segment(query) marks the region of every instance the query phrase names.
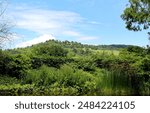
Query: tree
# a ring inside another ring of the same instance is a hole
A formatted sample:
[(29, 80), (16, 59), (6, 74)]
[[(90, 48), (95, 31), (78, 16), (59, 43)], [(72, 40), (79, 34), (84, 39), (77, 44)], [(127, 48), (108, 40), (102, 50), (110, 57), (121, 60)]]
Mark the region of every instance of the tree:
[(52, 44), (50, 45), (42, 45), (37, 48), (35, 49), (37, 49), (37, 53), (40, 55), (46, 55), (58, 57), (66, 57), (68, 52), (68, 51), (61, 46), (61, 45), (56, 44)]
[(129, 0), (129, 7), (126, 8), (121, 16), (124, 21), (125, 19), (126, 23), (126, 28), (130, 30), (137, 31), (145, 30), (149, 28), (150, 24), (150, 0)]
[(7, 5), (7, 1), (5, 0), (0, 0), (0, 48), (1, 48), (3, 43), (7, 40), (8, 40), (12, 37), (13, 33), (12, 34), (11, 29), (12, 27), (11, 22), (10, 22), (4, 18), (4, 14), (6, 10)]

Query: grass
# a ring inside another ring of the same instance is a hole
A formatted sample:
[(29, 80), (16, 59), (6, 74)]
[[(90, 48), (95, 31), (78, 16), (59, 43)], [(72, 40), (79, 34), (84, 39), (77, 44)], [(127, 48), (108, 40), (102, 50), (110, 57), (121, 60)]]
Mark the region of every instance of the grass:
[(101, 84), (102, 90), (102, 95), (132, 95), (131, 81), (130, 80), (128, 76), (129, 75), (127, 75), (123, 73), (118, 69), (117, 71), (117, 69), (115, 70), (109, 71), (105, 71), (104, 75), (102, 76), (102, 80), (100, 86)]

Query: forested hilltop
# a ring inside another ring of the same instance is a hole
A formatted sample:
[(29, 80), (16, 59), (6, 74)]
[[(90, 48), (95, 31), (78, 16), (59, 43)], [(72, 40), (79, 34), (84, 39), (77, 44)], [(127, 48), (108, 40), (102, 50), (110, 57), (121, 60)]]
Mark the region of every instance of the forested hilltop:
[(5, 50), (0, 50), (0, 95), (150, 95), (150, 47), (144, 48), (138, 46), (124, 45), (91, 45), (83, 44), (76, 42), (63, 41), (63, 42), (55, 40), (49, 40), (49, 41), (35, 45), (30, 47), (13, 49)]

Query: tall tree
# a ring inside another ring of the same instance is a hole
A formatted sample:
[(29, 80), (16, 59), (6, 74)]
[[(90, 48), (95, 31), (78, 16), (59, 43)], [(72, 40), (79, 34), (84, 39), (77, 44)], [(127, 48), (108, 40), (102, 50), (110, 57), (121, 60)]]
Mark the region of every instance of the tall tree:
[(126, 23), (126, 28), (130, 30), (137, 31), (145, 30), (149, 28), (150, 26), (150, 0), (129, 0), (129, 7), (126, 8), (121, 16), (124, 21), (125, 19)]
[(12, 34), (11, 29), (12, 27), (11, 22), (10, 22), (6, 19), (5, 18), (5, 14), (4, 16), (7, 6), (7, 1), (5, 0), (0, 0), (0, 49), (4, 41), (9, 40), (11, 38)]

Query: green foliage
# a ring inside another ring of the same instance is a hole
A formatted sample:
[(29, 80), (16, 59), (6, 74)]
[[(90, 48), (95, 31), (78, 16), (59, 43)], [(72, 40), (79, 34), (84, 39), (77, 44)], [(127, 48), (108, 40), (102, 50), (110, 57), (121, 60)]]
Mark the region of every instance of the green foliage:
[[(134, 70), (131, 70), (133, 69), (129, 66), (130, 65), (125, 63), (117, 64), (119, 63), (115, 63), (110, 67), (112, 68), (105, 70), (107, 69), (103, 69), (102, 71), (102, 75), (101, 73), (102, 77), (101, 80), (100, 85), (102, 89), (102, 95), (134, 95), (136, 94), (133, 94), (134, 86), (132, 86), (132, 82), (134, 82), (133, 80), (135, 76), (134, 75)], [(134, 83), (133, 85), (135, 85)]]
[(5, 96), (14, 96), (27, 95), (31, 95), (34, 89), (33, 85), (23, 85), (23, 86), (19, 84), (16, 84), (12, 85), (0, 85), (0, 95)]
[(129, 63), (130, 65), (130, 69), (129, 67), (126, 71), (125, 69), (126, 72), (131, 72), (127, 75), (131, 74), (130, 75), (132, 74), (131, 79), (132, 80), (131, 83), (132, 87), (134, 90), (134, 95), (148, 95), (150, 94), (149, 90), (145, 90), (145, 89), (149, 89), (150, 88), (148, 84), (150, 84), (150, 70), (149, 68), (150, 56), (146, 53), (147, 49), (145, 49), (144, 48), (143, 53), (138, 53), (136, 50), (131, 52), (123, 52), (121, 53), (121, 57), (124, 61)]
[(52, 87), (52, 89), (55, 89), (57, 85), (57, 88), (62, 88), (60, 89), (67, 88), (76, 89), (77, 92), (75, 93), (82, 95), (90, 93), (94, 93), (97, 87), (96, 86), (97, 83), (96, 78), (89, 73), (85, 72), (81, 70), (79, 70), (72, 68), (68, 65), (63, 65), (60, 69), (52, 68), (46, 67), (48, 66), (43, 66), (38, 70), (31, 70), (27, 72), (28, 76), (25, 78), (24, 83), (25, 84), (35, 84), (35, 86), (40, 87), (44, 87), (42, 86), (48, 87)]
[(137, 46), (129, 46), (127, 49), (128, 52), (137, 53), (138, 54), (142, 54), (144, 52), (144, 48)]
[(2, 62), (0, 63), (1, 65), (2, 73), (5, 74), (9, 75), (10, 76), (20, 78), (24, 76), (25, 72), (25, 71), (31, 67), (31, 66), (30, 62), (31, 64), (30, 58), (29, 58), (22, 54), (18, 55), (12, 56), (7, 56), (3, 58)]
[(57, 73), (55, 68), (50, 68), (44, 65), (42, 67), (41, 66), (39, 70), (34, 69), (36, 70), (29, 70), (27, 73), (27, 75), (25, 79), (24, 78), (24, 83), (31, 84), (35, 84), (37, 86), (48, 86), (54, 83), (55, 81), (56, 83), (56, 79), (58, 75), (58, 73)]
[(0, 75), (0, 85), (6, 85), (19, 84), (20, 83), (20, 79), (19, 81), (18, 79), (14, 77), (10, 77), (5, 75)]
[(150, 1), (148, 0), (129, 0), (129, 7), (128, 7), (125, 9), (123, 14), (121, 15), (122, 19), (126, 21), (126, 27), (130, 30), (139, 31), (143, 29), (148, 29), (150, 24), (150, 19), (149, 21), (150, 15)]
[(74, 60), (76, 67), (85, 71), (90, 72), (94, 71), (95, 69), (95, 64), (92, 59), (91, 57), (87, 56), (85, 57), (80, 57), (74, 58)]
[(64, 57), (60, 57), (48, 56), (40, 55), (42, 56), (38, 56), (32, 57), (31, 61), (32, 59), (32, 67), (34, 68), (38, 68), (43, 65), (46, 65), (50, 67), (54, 67), (58, 68), (62, 65), (66, 63), (72, 62), (74, 60), (69, 58)]
[(111, 55), (109, 52), (102, 51), (104, 52), (96, 52), (96, 53), (92, 55), (92, 61), (94, 61), (95, 66), (99, 68), (104, 68), (109, 69), (113, 63), (114, 64), (116, 61), (117, 59), (118, 61), (118, 54), (117, 56), (112, 53)]
[(59, 55), (59, 57), (63, 57), (67, 56), (67, 50), (62, 47), (61, 46), (57, 44), (56, 46), (56, 44), (48, 45), (44, 44), (46, 45), (42, 45), (36, 48), (36, 50), (35, 50), (37, 55), (41, 55), (45, 54), (46, 55), (58, 57)]
[(13, 55), (5, 51), (3, 52), (1, 52), (0, 57), (0, 70), (1, 74), (8, 75), (14, 77), (20, 78), (24, 76), (26, 70), (30, 68), (31, 66), (31, 62), (30, 58), (25, 55), (21, 54), (19, 54)]
[[(143, 48), (136, 46), (113, 45), (109, 46), (101, 45), (102, 46), (85, 45), (75, 42), (70, 42), (66, 41), (62, 42), (53, 40), (45, 43), (38, 44), (31, 47), (0, 51), (0, 95), (150, 95), (150, 59), (149, 48)], [(125, 49), (118, 50), (122, 47)], [(109, 48), (111, 50), (105, 50)], [(116, 50), (113, 49), (116, 48)]]

